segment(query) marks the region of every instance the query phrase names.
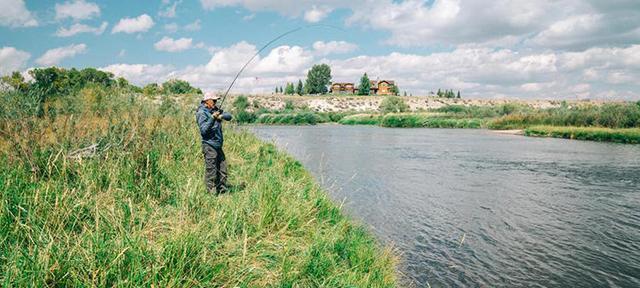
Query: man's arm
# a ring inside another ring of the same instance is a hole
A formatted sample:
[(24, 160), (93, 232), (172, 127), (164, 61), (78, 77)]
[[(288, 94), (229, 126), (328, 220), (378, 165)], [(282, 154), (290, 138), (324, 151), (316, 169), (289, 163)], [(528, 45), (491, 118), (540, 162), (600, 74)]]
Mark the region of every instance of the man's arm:
[(201, 135), (204, 135), (211, 127), (214, 123), (215, 122), (213, 118), (211, 116), (207, 115), (206, 111), (201, 110), (197, 112), (197, 120), (198, 126), (200, 130)]

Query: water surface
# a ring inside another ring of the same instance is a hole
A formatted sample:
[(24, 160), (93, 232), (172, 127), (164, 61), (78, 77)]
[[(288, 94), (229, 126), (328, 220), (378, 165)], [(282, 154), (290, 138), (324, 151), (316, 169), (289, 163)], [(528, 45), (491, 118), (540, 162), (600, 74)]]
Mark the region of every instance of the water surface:
[(640, 146), (503, 135), (484, 130), (416, 129), (395, 129), (365, 126), (320, 125), (304, 127), (257, 126), (250, 128), (263, 139), (272, 141), (302, 162), (329, 192), (335, 201), (344, 202), (347, 212), (363, 222), (385, 243), (390, 243), (402, 253), (402, 270), (408, 280), (417, 286), (452, 287), (518, 286), (527, 287), (640, 287)]

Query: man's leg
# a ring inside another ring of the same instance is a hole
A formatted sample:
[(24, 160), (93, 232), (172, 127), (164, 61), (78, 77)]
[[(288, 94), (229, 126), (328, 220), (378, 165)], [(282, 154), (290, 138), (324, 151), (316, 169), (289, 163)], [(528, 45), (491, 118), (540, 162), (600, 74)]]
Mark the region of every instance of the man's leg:
[(216, 185), (216, 177), (217, 173), (216, 160), (218, 157), (217, 153), (214, 148), (210, 147), (209, 145), (203, 144), (203, 152), (205, 164), (205, 169), (204, 178), (207, 190), (210, 193), (215, 193)]
[(226, 158), (222, 149), (221, 147), (217, 152), (217, 156), (218, 156), (216, 165), (217, 170), (216, 179), (215, 185), (216, 183), (216, 189), (218, 193), (223, 193), (227, 192), (228, 189), (226, 184), (227, 178), (227, 169)]

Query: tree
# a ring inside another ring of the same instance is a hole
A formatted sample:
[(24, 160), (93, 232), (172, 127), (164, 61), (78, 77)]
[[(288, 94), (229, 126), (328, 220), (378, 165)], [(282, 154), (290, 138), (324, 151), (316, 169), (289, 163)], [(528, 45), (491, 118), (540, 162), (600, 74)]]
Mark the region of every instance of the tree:
[(275, 88), (275, 92), (277, 95), (278, 91), (279, 91), (277, 85)]
[(0, 80), (0, 84), (7, 87), (20, 92), (25, 92), (29, 89), (29, 85), (25, 80), (23, 76), (20, 72), (16, 71), (14, 71), (11, 75), (3, 76)]
[(400, 92), (399, 91), (399, 87), (398, 89), (397, 85), (392, 85), (391, 89), (389, 90), (394, 94), (392, 95), (398, 96)]
[(285, 94), (288, 95), (293, 95), (295, 93), (295, 89), (293, 83), (287, 83), (285, 90)]
[(202, 94), (202, 91), (198, 89), (191, 86), (189, 82), (183, 80), (177, 79), (170, 79), (162, 84), (162, 89), (164, 93), (171, 94)]
[(370, 93), (371, 84), (366, 72), (360, 79), (360, 84), (358, 88), (358, 95), (369, 95)]
[(443, 95), (442, 96), (442, 92), (439, 88), (436, 94), (438, 97), (442, 97)]
[(403, 96), (407, 96), (407, 91), (405, 90), (403, 94)]
[(160, 92), (160, 88), (158, 84), (156, 83), (151, 83), (143, 87), (142, 92), (142, 93), (146, 95), (155, 95), (159, 93)]
[(302, 81), (300, 80), (299, 79), (296, 89), (296, 93), (301, 96), (304, 94), (304, 90)]
[(457, 98), (461, 98), (460, 91), (458, 90), (457, 94)]
[(317, 65), (314, 65), (309, 71), (307, 75), (306, 85), (307, 93), (312, 94), (324, 94), (328, 92), (327, 86), (331, 81), (331, 71), (330, 67), (326, 64), (321, 64)]
[(279, 88), (279, 93), (282, 94), (283, 92), (283, 88), (281, 85)]

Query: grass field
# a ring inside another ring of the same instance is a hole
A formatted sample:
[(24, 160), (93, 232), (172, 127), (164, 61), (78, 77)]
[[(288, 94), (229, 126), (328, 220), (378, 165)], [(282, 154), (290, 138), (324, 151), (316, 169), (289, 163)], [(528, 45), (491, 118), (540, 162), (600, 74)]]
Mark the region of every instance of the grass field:
[(250, 134), (227, 126), (225, 144), (232, 184), (246, 183), (244, 190), (216, 197), (205, 193), (200, 139), (194, 123), (193, 102), (183, 106), (167, 97), (159, 106), (135, 95), (120, 95), (109, 90), (85, 88), (76, 94), (47, 103), (43, 117), (35, 117), (32, 100), (27, 96), (8, 93), (0, 95), (4, 105), (0, 111), (0, 212), (0, 287), (68, 287), (72, 286), (183, 287), (396, 287), (396, 258), (390, 250), (379, 245), (365, 228), (344, 216), (339, 208), (331, 202), (300, 163)]

